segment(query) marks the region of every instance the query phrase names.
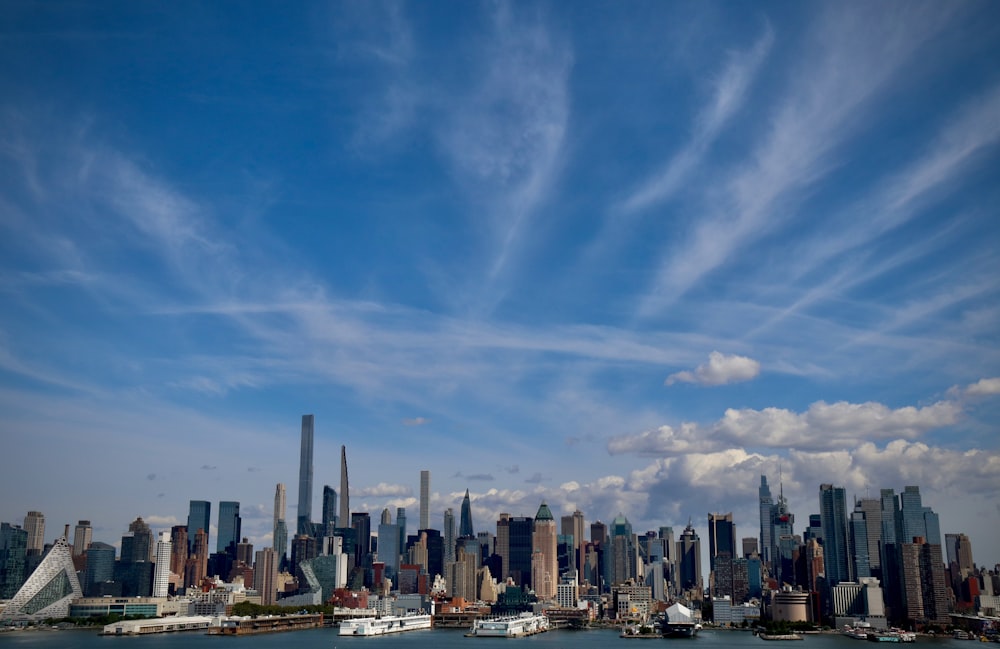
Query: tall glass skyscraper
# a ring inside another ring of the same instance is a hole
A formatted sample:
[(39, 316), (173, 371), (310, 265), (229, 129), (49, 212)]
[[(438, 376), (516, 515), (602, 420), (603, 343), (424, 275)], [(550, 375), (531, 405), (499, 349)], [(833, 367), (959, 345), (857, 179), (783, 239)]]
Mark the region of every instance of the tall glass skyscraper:
[(189, 503), (189, 513), (187, 521), (189, 554), (193, 553), (195, 535), (199, 529), (203, 530), (207, 537), (210, 529), (211, 505), (210, 501), (192, 500)]
[(461, 515), (459, 531), (459, 536), (463, 538), (469, 538), (475, 536), (472, 520), (471, 505), (469, 490), (467, 488), (461, 507)]
[(225, 552), (235, 558), (236, 552), (236, 546), (240, 539), (241, 530), (240, 503), (236, 501), (220, 501), (218, 517), (217, 552)]
[(773, 500), (767, 482), (766, 476), (761, 475), (759, 491), (760, 551), (761, 557), (765, 565), (770, 565), (773, 544), (771, 523)]
[(833, 586), (843, 581), (852, 581), (853, 563), (849, 558), (848, 537), (849, 539), (845, 491), (843, 487), (835, 487), (829, 484), (821, 484), (819, 495), (824, 542), (824, 561), (826, 577)]
[(423, 469), (420, 473), (420, 496), (419, 529), (426, 529), (430, 528), (429, 518), (430, 478), (430, 471)]
[(302, 415), (298, 501), (297, 512), (297, 534), (312, 535), (312, 530), (311, 522), (312, 506), (313, 460), (314, 418), (312, 414)]
[(323, 536), (332, 536), (336, 525), (338, 512), (337, 497), (336, 491), (330, 485), (325, 485), (323, 489), (322, 518)]
[(739, 556), (736, 551), (736, 532), (732, 512), (724, 514), (708, 514), (708, 521), (710, 560), (710, 569), (714, 572), (716, 565), (716, 559), (722, 555), (728, 555), (728, 559), (731, 560)]

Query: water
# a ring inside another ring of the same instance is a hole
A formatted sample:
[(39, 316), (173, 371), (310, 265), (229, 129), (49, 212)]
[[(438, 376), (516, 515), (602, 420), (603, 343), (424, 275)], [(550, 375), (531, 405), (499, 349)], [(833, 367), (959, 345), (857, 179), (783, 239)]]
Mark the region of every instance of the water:
[[(871, 645), (837, 635), (807, 635), (802, 642), (767, 642), (753, 636), (749, 632), (704, 630), (695, 639), (620, 639), (616, 630), (600, 629), (581, 631), (555, 631), (519, 639), (466, 638), (461, 630), (433, 630), (367, 638), (339, 637), (334, 629), (318, 629), (252, 636), (230, 637), (209, 636), (197, 633), (164, 634), (139, 637), (102, 637), (91, 631), (27, 631), (0, 633), (0, 649), (39, 649), (53, 647), (64, 649), (235, 649), (315, 649), (413, 649), (424, 647), (439, 649), (489, 649), (596, 648), (625, 643), (625, 649), (662, 649), (666, 643), (673, 649), (719, 649), (733, 647), (755, 647), (763, 649), (862, 649)], [(940, 649), (966, 643), (950, 639), (932, 640), (920, 637), (915, 645)]]

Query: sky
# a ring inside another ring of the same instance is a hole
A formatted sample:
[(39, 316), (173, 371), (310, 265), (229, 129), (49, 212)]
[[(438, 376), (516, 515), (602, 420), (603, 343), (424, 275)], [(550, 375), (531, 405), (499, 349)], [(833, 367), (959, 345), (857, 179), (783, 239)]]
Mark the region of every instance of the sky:
[(90, 3), (13, 1), (0, 4), (0, 518), (18, 524), (30, 509), (45, 513), (49, 541), (80, 519), (92, 520), (95, 540), (116, 543), (138, 515), (159, 531), (185, 521), (190, 499), (240, 500), (244, 534), (259, 546), (269, 544), (275, 483), (288, 485), (288, 520), (295, 519), (301, 415), (316, 415), (314, 517), (319, 518), (322, 484), (339, 487), (339, 446), (347, 445), (353, 511), (404, 506), (415, 530), (420, 469), (432, 473), (432, 526), (470, 490), (476, 529), (494, 531), (497, 514), (533, 515), (544, 500), (558, 517), (581, 508), (588, 524), (624, 513), (637, 531), (692, 523), (705, 539), (707, 512), (733, 512), (739, 537), (758, 535), (757, 488), (761, 474), (783, 488), (800, 533), (818, 507), (819, 484), (844, 485), (850, 498), (916, 484), (946, 531), (967, 533), (978, 564), (1000, 563), (1000, 18), (996, 2), (542, 2)]

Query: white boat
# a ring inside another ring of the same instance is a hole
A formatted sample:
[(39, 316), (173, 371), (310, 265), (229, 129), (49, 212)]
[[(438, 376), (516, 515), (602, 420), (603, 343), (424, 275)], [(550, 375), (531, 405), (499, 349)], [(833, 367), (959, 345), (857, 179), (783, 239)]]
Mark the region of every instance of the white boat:
[(549, 621), (547, 617), (530, 613), (523, 613), (516, 615), (484, 618), (475, 620), (472, 630), (468, 635), (474, 637), (505, 637), (509, 638), (526, 636), (544, 632), (549, 630)]
[(410, 614), (403, 616), (391, 616), (360, 618), (345, 620), (340, 623), (339, 636), (372, 636), (426, 629), (430, 629), (432, 625), (431, 616), (427, 614)]

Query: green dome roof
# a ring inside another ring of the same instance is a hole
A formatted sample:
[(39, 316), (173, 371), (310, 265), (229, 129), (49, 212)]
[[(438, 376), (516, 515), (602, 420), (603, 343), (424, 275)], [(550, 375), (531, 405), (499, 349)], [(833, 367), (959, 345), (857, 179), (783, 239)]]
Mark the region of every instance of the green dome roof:
[(544, 501), (539, 508), (535, 518), (535, 520), (554, 520), (554, 516)]

